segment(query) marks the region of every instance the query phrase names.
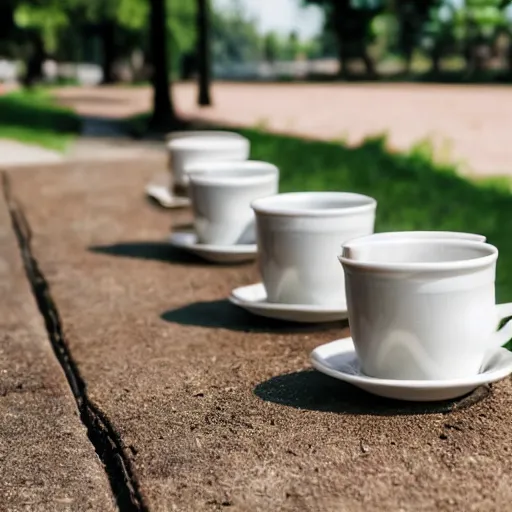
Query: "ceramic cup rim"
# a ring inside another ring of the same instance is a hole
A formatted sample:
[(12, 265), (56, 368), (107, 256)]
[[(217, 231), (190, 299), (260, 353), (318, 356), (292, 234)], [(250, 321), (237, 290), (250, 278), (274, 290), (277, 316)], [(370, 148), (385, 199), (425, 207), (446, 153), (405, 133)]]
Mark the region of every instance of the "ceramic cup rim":
[(359, 243), (371, 243), (380, 241), (410, 239), (426, 241), (438, 239), (441, 240), (465, 240), (486, 243), (486, 236), (475, 233), (451, 231), (409, 230), (411, 231), (401, 231), (377, 232), (352, 239), (342, 245), (350, 244), (354, 246)]
[(250, 143), (248, 139), (242, 135), (236, 134), (232, 136), (220, 135), (210, 135), (205, 133), (204, 135), (178, 136), (170, 140), (167, 144), (168, 150), (174, 152), (197, 152), (205, 151), (220, 152), (228, 150), (244, 150), (248, 147)]
[[(251, 206), (258, 215), (263, 215), (283, 217), (318, 217), (322, 218), (331, 217), (337, 217), (355, 214), (365, 213), (376, 209), (377, 201), (372, 197), (361, 194), (349, 192), (288, 192), (257, 199), (251, 203)], [(293, 199), (302, 200), (311, 200), (312, 198), (321, 201), (341, 201), (349, 199), (360, 199), (364, 204), (335, 207), (315, 208), (298, 206), (293, 204)], [(282, 204), (287, 202), (292, 203), (288, 206)]]
[(496, 261), (499, 253), (497, 248), (491, 244), (477, 241), (461, 239), (417, 239), (397, 237), (393, 239), (369, 242), (363, 245), (424, 245), (449, 246), (473, 249), (486, 253), (481, 256), (469, 259), (462, 259), (449, 261), (417, 262), (402, 262), (398, 263), (379, 261), (360, 261), (343, 255), (345, 251), (350, 248), (350, 245), (357, 246), (357, 239), (348, 242), (342, 245), (343, 251), (338, 257), (344, 268), (349, 270), (373, 272), (390, 271), (399, 272), (422, 271), (443, 271), (466, 270), (474, 270), (488, 266)]
[(209, 161), (199, 162), (185, 167), (185, 173), (188, 177), (192, 185), (196, 184), (198, 185), (216, 187), (242, 186), (244, 185), (249, 186), (267, 183), (274, 181), (279, 175), (279, 169), (273, 164), (267, 162), (252, 160), (244, 161), (219, 161), (211, 162)]
[(216, 136), (218, 137), (233, 138), (246, 138), (240, 134), (236, 132), (225, 130), (183, 130), (179, 131), (170, 132), (166, 134), (166, 140), (167, 146), (171, 142), (180, 138), (191, 137)]

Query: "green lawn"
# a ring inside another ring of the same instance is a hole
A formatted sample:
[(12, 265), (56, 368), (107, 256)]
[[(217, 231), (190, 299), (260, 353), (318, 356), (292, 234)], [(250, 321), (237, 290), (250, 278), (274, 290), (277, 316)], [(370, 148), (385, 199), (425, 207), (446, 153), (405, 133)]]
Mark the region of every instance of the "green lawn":
[[(497, 273), (497, 298), (499, 302), (512, 301), (512, 198), (510, 180), (504, 178), (470, 181), (459, 176), (453, 167), (434, 163), (428, 147), (421, 145), (407, 154), (389, 152), (383, 139), (368, 140), (357, 148), (351, 148), (341, 143), (310, 141), (297, 138), (277, 135), (254, 129), (238, 130), (251, 140), (251, 158), (268, 161), (277, 165), (281, 170), (280, 191), (321, 190), (337, 190), (364, 193), (378, 200), (376, 231), (419, 230), (448, 230), (473, 232), (485, 235), (489, 242), (497, 246), (500, 252)], [(126, 121), (128, 130), (139, 136), (145, 131), (148, 115), (141, 115)]]
[(25, 143), (38, 145), (59, 151), (64, 151), (70, 142), (80, 133), (81, 125), (79, 117), (71, 110), (58, 106), (50, 94), (46, 90), (36, 89), (32, 91), (21, 90), (0, 97), (0, 138), (14, 139)]
[(512, 301), (512, 196), (509, 191), (489, 185), (470, 182), (456, 175), (453, 169), (433, 164), (428, 155), (418, 151), (405, 155), (391, 153), (385, 149), (383, 140), (368, 141), (358, 148), (352, 149), (340, 144), (308, 141), (290, 137), (273, 135), (252, 130), (241, 130), (251, 141), (251, 158), (264, 160), (275, 163), (281, 170), (281, 191), (316, 190), (335, 190), (359, 192), (370, 195), (378, 200), (376, 231), (415, 230), (445, 230), (466, 231), (484, 234), (500, 251), (497, 274), (497, 297), (500, 302)]

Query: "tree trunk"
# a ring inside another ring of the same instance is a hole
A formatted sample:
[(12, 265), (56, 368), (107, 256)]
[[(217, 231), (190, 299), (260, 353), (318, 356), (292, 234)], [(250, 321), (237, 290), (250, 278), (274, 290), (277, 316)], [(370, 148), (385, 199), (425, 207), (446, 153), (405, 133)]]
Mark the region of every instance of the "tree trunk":
[(343, 41), (341, 34), (337, 33), (338, 54), (339, 66), (339, 76), (344, 79), (347, 79), (349, 76), (349, 60), (348, 53), (346, 50), (346, 46)]
[(102, 82), (105, 84), (110, 84), (115, 82), (114, 69), (113, 70), (116, 56), (115, 47), (115, 28), (114, 23), (110, 21), (107, 21), (101, 25), (101, 37), (103, 53), (102, 67), (103, 73), (103, 78)]
[(509, 40), (507, 48), (507, 52), (506, 56), (508, 68), (509, 73), (512, 73), (512, 40)]
[(404, 74), (409, 75), (411, 71), (412, 67), (413, 53), (413, 49), (411, 48), (407, 48), (404, 52)]
[(361, 57), (365, 66), (367, 75), (368, 77), (373, 79), (377, 78), (377, 74), (376, 70), (375, 65), (365, 45), (363, 44), (361, 48)]
[(46, 55), (42, 39), (39, 33), (33, 32), (31, 35), (31, 52), (27, 62), (25, 75), (23, 78), (23, 84), (27, 87), (31, 87), (34, 83), (42, 78), (43, 74), (43, 65)]
[(197, 46), (198, 64), (198, 84), (199, 88), (198, 103), (201, 106), (207, 106), (211, 105), (210, 90), (211, 75), (210, 60), (209, 29), (209, 9), (208, 0), (197, 0), (197, 26), (198, 42)]
[(434, 47), (432, 50), (431, 55), (431, 63), (432, 61), (431, 73), (435, 76), (439, 75), (441, 72), (441, 52), (438, 48)]
[(332, 15), (333, 17), (333, 22), (332, 26), (336, 39), (338, 52), (339, 68), (339, 76), (345, 79), (348, 78), (349, 73), (348, 60), (349, 60), (346, 42), (344, 37), (343, 24), (343, 17), (346, 16), (347, 6), (347, 2), (334, 2)]
[(0, 4), (0, 33), (2, 36), (2, 40), (7, 40), (12, 36), (12, 32), (16, 29), (16, 25), (14, 21), (14, 11), (15, 9), (14, 2), (7, 0), (8, 1), (3, 0)]
[(177, 121), (170, 93), (170, 83), (168, 71), (168, 58), (166, 28), (166, 11), (165, 0), (150, 0), (150, 40), (153, 70), (152, 77), (152, 83), (154, 96), (153, 101), (153, 111), (150, 123), (151, 128), (157, 130), (169, 130), (176, 126)]

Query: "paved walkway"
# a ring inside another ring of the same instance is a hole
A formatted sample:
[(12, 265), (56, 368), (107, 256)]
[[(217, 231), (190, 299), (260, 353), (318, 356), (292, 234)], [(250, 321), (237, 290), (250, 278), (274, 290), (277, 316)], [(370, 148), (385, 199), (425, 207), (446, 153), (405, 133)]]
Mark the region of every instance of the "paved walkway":
[(84, 118), (83, 134), (71, 144), (64, 153), (54, 151), (37, 146), (31, 145), (8, 139), (0, 139), (0, 163), (1, 167), (14, 166), (21, 168), (32, 165), (43, 165), (55, 163), (63, 163), (71, 161), (111, 161), (146, 157), (165, 153), (165, 147), (161, 142), (145, 140), (133, 140), (123, 134), (121, 129), (109, 119)]
[[(406, 84), (240, 84), (218, 83), (213, 86), (214, 107), (200, 109), (196, 104), (196, 87), (192, 84), (178, 84), (174, 86), (174, 98), (178, 109), (184, 116), (239, 126), (262, 127), (271, 130), (327, 140), (344, 139), (353, 144), (360, 142), (365, 136), (388, 133), (390, 147), (406, 150), (422, 139), (429, 138), (436, 144), (438, 157), (464, 163), (465, 172), (486, 175), (512, 175), (512, 146), (508, 141), (512, 128), (512, 88), (497, 86), (416, 85)], [(119, 118), (150, 110), (152, 92), (147, 88), (113, 88), (67, 88), (57, 91), (61, 101), (85, 115)]]
[(0, 165), (7, 166), (15, 165), (20, 166), (38, 164), (42, 164), (57, 163), (63, 161), (63, 156), (61, 153), (47, 149), (34, 145), (25, 144), (17, 141), (5, 139), (0, 139)]
[[(366, 137), (386, 133), (391, 148), (406, 150), (420, 141), (427, 139), (433, 143), (437, 159), (459, 163), (459, 168), (468, 175), (499, 175), (512, 176), (512, 145), (508, 143), (508, 134), (512, 132), (512, 88), (493, 86), (418, 85), (404, 84), (241, 84), (219, 83), (213, 86), (214, 107), (200, 108), (196, 105), (196, 87), (192, 84), (175, 84), (174, 89), (175, 104), (183, 117), (234, 126), (257, 127), (273, 131), (326, 140), (344, 140), (351, 144), (357, 144)], [(151, 92), (149, 88), (109, 87), (82, 87), (56, 90), (61, 102), (73, 108), (87, 119), (83, 137), (64, 155), (32, 146), (24, 146), (14, 142), (0, 140), (0, 163), (5, 164), (52, 163), (67, 160), (137, 158), (163, 150), (162, 145), (144, 141), (133, 141), (116, 135), (105, 119), (119, 119), (147, 111), (151, 108)]]
[[(50, 343), (44, 321), (37, 304), (26, 275), (15, 234), (12, 228), (11, 214), (19, 227), (18, 236), (29, 236), (12, 196), (9, 187), (0, 185), (0, 472), (0, 510), (12, 512), (33, 511), (63, 512), (72, 511), (112, 512), (116, 510), (108, 479), (91, 443), (76, 407), (82, 403), (78, 396), (73, 394)], [(41, 293), (37, 298), (43, 301), (44, 283), (40, 280), (37, 285)], [(4, 192), (8, 194), (10, 211), (4, 198)]]

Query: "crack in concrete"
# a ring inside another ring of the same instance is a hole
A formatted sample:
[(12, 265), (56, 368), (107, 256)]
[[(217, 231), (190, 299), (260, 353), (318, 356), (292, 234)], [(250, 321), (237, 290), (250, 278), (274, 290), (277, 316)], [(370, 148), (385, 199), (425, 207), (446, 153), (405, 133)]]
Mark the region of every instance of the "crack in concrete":
[(44, 320), (50, 342), (57, 358), (64, 372), (76, 402), (80, 414), (80, 418), (87, 430), (88, 436), (105, 469), (120, 512), (145, 512), (149, 510), (140, 491), (137, 479), (133, 473), (130, 461), (123, 449), (122, 440), (105, 415), (88, 397), (86, 384), (79, 371), (64, 336), (58, 310), (50, 292), (49, 286), (31, 250), (31, 230), (22, 209), (13, 196), (8, 174), (4, 171), (1, 175), (3, 192), (10, 213), (13, 229), (17, 238), (26, 273), (41, 314)]

